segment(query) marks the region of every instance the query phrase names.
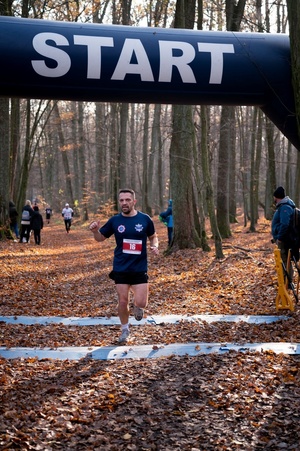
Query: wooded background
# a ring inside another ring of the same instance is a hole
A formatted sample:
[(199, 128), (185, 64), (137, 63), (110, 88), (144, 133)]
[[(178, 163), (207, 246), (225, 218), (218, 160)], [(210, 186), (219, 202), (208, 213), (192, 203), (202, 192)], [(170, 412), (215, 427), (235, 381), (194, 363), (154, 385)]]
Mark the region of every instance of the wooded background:
[[(230, 224), (235, 221), (237, 208), (242, 206), (244, 213), (244, 225), (254, 232), (260, 209), (268, 220), (272, 217), (273, 190), (280, 184), (284, 186), (288, 195), (299, 205), (300, 199), (300, 174), (299, 153), (261, 111), (258, 107), (164, 105), (160, 104), (112, 103), (23, 99), (0, 99), (0, 159), (1, 173), (0, 184), (1, 224), (7, 224), (8, 200), (14, 201), (20, 213), (26, 199), (37, 200), (43, 209), (47, 203), (58, 213), (67, 201), (84, 222), (97, 213), (111, 214), (116, 207), (118, 189), (126, 186), (136, 190), (138, 201), (138, 208), (152, 216), (166, 208), (168, 199), (173, 198), (175, 233), (171, 249), (200, 247), (208, 249), (205, 228), (205, 217), (209, 216), (216, 247), (216, 256), (222, 258), (222, 238), (230, 237)], [(5, 0), (0, 2), (0, 15), (52, 20), (183, 28), (225, 31), (289, 33), (287, 1), (251, 0), (180, 0), (174, 1), (164, 0), (137, 2), (131, 0), (79, 1), (15, 1)]]

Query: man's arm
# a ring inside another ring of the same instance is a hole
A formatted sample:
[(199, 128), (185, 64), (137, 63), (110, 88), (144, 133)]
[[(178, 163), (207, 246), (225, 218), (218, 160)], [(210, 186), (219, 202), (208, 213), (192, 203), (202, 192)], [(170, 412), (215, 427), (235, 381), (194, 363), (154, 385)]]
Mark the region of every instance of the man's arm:
[(106, 238), (106, 237), (99, 232), (100, 225), (100, 221), (94, 221), (90, 224), (89, 228), (93, 234), (96, 241), (101, 242), (108, 238)]
[(150, 249), (156, 254), (158, 254), (158, 238), (156, 233), (153, 234), (153, 235), (149, 237), (150, 245)]

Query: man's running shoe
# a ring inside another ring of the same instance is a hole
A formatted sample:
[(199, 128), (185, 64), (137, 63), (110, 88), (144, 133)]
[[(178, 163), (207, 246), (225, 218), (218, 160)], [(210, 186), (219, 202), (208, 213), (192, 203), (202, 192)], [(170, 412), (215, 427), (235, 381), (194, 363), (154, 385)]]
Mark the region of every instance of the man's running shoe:
[(137, 321), (141, 321), (143, 317), (144, 313), (144, 310), (142, 308), (135, 306), (134, 307), (134, 316)]
[(124, 329), (121, 334), (121, 336), (120, 336), (118, 341), (120, 342), (118, 343), (125, 343), (127, 340), (129, 336), (129, 331), (128, 329)]

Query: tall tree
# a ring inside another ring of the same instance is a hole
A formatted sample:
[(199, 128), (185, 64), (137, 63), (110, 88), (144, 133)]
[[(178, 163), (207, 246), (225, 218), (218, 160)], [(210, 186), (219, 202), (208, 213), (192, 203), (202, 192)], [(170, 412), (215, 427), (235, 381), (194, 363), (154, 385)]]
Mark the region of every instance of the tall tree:
[(300, 137), (300, 2), (292, 0), (287, 0), (288, 17), (290, 34), (291, 60), (292, 66), (292, 80), (294, 91), (295, 104), (297, 124), (298, 130), (298, 134)]
[(87, 221), (89, 219), (88, 212), (88, 186), (86, 170), (86, 156), (85, 147), (84, 143), (85, 143), (84, 137), (83, 126), (84, 121), (83, 112), (83, 102), (78, 102), (77, 107), (78, 105), (78, 149), (79, 163), (79, 167), (81, 190), (80, 196), (82, 212), (82, 217), (83, 221)]
[(0, 224), (3, 226), (8, 218), (9, 189), (9, 177), (10, 159), (8, 130), (9, 130), (9, 99), (0, 99), (0, 163)]
[[(235, 151), (233, 148), (235, 146), (235, 142), (231, 135), (234, 133), (233, 120), (234, 114), (232, 106), (223, 106), (221, 114), (220, 129), (219, 162), (218, 184), (217, 191), (217, 216), (218, 226), (220, 233), (223, 238), (231, 236), (230, 223), (229, 199), (230, 195), (229, 183), (230, 177), (235, 177), (235, 158), (233, 158)], [(226, 31), (239, 31), (245, 7), (246, 0), (226, 0)], [(231, 205), (231, 209), (233, 212), (233, 208)]]
[[(153, 121), (151, 133), (151, 146), (149, 168), (149, 190), (151, 194), (151, 205), (155, 207), (157, 213), (162, 210), (163, 206), (163, 178), (162, 155), (162, 150), (161, 127), (161, 104), (155, 104), (153, 115)], [(156, 184), (156, 174), (158, 180)]]
[(56, 120), (56, 126), (59, 142), (59, 146), (62, 158), (65, 177), (66, 189), (66, 198), (71, 205), (74, 205), (74, 199), (72, 185), (71, 180), (72, 176), (70, 168), (67, 150), (68, 148), (66, 145), (64, 134), (61, 117), (58, 105), (59, 104), (55, 103), (53, 112)]
[(262, 118), (261, 111), (255, 106), (253, 117), (253, 124), (251, 136), (251, 146), (250, 150), (251, 154), (251, 167), (250, 190), (251, 195), (250, 198), (250, 219), (251, 217), (250, 230), (251, 232), (255, 232), (258, 218), (258, 202), (259, 180), (259, 170), (261, 158), (262, 136)]
[[(5, 224), (8, 219), (8, 207), (10, 191), (9, 189), (10, 185), (10, 159), (9, 136), (9, 99), (0, 99), (0, 226)], [(12, 5), (12, 0), (2, 0), (0, 3), (0, 15), (11, 15)]]
[(172, 191), (174, 224), (174, 236), (171, 246), (171, 250), (200, 247), (202, 242), (196, 231), (195, 226), (193, 199), (192, 168), (193, 144), (192, 135), (194, 132), (192, 117), (191, 113), (192, 111), (190, 106), (175, 105), (173, 108), (173, 129), (170, 150), (170, 175)]
[(267, 155), (268, 161), (266, 179), (267, 180), (265, 198), (265, 216), (267, 219), (271, 219), (273, 215), (273, 204), (271, 200), (273, 200), (273, 193), (276, 188), (276, 171), (275, 156), (274, 133), (274, 124), (270, 122), (269, 118), (265, 118), (266, 124)]
[(10, 195), (11, 199), (15, 200), (18, 192), (18, 182), (19, 178), (18, 173), (18, 153), (20, 137), (20, 99), (11, 99), (10, 104), (10, 112), (11, 110), (10, 119), (10, 172), (9, 170), (10, 178)]
[(205, 191), (205, 197), (210, 221), (211, 229), (214, 239), (215, 244), (216, 258), (220, 259), (224, 258), (222, 246), (222, 241), (220, 233), (218, 227), (217, 220), (215, 212), (214, 195), (213, 185), (212, 183), (210, 171), (209, 162), (208, 129), (208, 121), (207, 106), (201, 106), (201, 150), (202, 168), (204, 181)]
[[(173, 239), (170, 250), (200, 247), (201, 241), (195, 227), (194, 193), (192, 179), (192, 169), (195, 137), (195, 133), (192, 114), (192, 107), (184, 105), (174, 105), (172, 111), (172, 136), (170, 148), (170, 178), (172, 190), (174, 226), (174, 232)], [(195, 0), (177, 0), (175, 16), (175, 28), (193, 28), (195, 16)]]
[(149, 104), (146, 104), (145, 107), (144, 123), (143, 132), (143, 166), (142, 189), (142, 208), (146, 214), (151, 215), (151, 207), (148, 202), (149, 198), (149, 180), (148, 176), (149, 170), (148, 151), (149, 143)]

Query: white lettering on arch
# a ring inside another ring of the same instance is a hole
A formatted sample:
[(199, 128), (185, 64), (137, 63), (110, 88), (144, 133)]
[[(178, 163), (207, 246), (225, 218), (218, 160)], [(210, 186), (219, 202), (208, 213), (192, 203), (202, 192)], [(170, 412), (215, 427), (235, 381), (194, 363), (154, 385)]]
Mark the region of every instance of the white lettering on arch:
[(114, 47), (114, 42), (112, 37), (101, 37), (81, 35), (74, 35), (74, 45), (83, 45), (87, 46), (87, 79), (101, 79), (101, 47)]
[[(111, 78), (113, 80), (123, 80), (127, 74), (136, 74), (140, 75), (142, 81), (154, 82), (154, 79), (150, 63), (144, 47), (140, 39), (125, 39), (123, 47), (118, 61), (114, 72)], [(132, 59), (134, 54), (137, 62), (133, 64)]]
[(47, 66), (45, 60), (32, 60), (31, 63), (36, 73), (42, 76), (46, 77), (50, 77), (54, 78), (64, 76), (69, 70), (71, 66), (71, 60), (68, 54), (63, 50), (48, 44), (48, 41), (53, 41), (56, 45), (65, 46), (69, 46), (68, 40), (62, 35), (55, 33), (50, 33), (46, 32), (37, 34), (33, 39), (33, 47), (39, 54), (43, 56), (51, 59), (56, 62), (56, 67), (52, 68)]
[[(172, 78), (173, 66), (177, 67), (183, 83), (197, 83), (193, 72), (189, 64), (194, 60), (195, 56), (195, 51), (194, 47), (190, 44), (185, 42), (177, 41), (159, 41), (160, 55), (160, 59), (159, 82), (171, 82)], [(174, 56), (173, 50), (181, 50), (182, 54), (179, 56)]]
[(234, 46), (231, 44), (226, 44), (204, 43), (198, 43), (198, 48), (199, 52), (209, 52), (211, 55), (211, 68), (209, 84), (221, 84), (222, 80), (224, 63), (223, 60), (223, 53), (234, 53)]

